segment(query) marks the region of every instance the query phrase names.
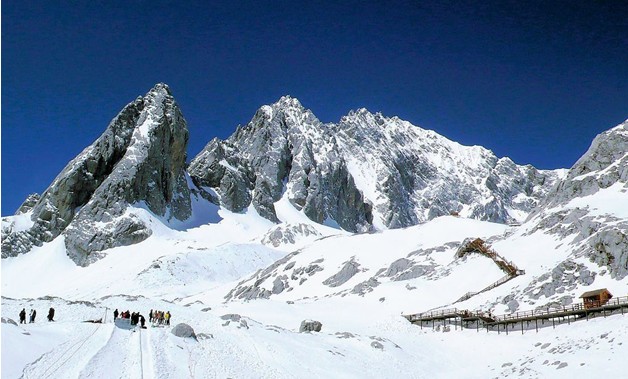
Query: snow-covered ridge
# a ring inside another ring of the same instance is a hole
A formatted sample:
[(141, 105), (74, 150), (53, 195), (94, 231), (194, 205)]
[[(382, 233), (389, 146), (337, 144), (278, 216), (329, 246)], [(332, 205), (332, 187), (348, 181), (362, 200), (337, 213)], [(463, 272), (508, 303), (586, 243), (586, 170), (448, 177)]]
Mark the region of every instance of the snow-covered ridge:
[(431, 131), (423, 129), (397, 117), (388, 118), (379, 113), (374, 114), (363, 108), (350, 112), (337, 123), (324, 124), (297, 100), (283, 96), (278, 102), (261, 107), (250, 122), (239, 129), (225, 141), (213, 140), (191, 162), (189, 172), (196, 182), (215, 189), (221, 196), (223, 206), (236, 212), (251, 204), (266, 218), (276, 221), (277, 217), (273, 204), (284, 197), (318, 224), (331, 218), (344, 230), (355, 231), (374, 229), (379, 230), (415, 225), (436, 217), (453, 213), (472, 218), (505, 223), (522, 222), (562, 175), (562, 170), (549, 171), (537, 170), (531, 166), (518, 166), (508, 158), (497, 158), (491, 151), (479, 146), (463, 146)]

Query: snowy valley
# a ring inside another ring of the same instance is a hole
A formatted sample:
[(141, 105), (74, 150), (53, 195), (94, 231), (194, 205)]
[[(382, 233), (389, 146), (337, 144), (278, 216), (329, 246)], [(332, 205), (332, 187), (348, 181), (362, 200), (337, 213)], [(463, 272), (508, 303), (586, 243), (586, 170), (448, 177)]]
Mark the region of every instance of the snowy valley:
[[(43, 194), (30, 196), (16, 214), (2, 219), (2, 378), (501, 378), (505, 377), (556, 378), (617, 376), (628, 370), (628, 308), (553, 325), (547, 321), (537, 329), (513, 324), (510, 333), (438, 322), (422, 326), (412, 324), (403, 316), (453, 307), (501, 315), (540, 309), (558, 309), (580, 303), (583, 292), (606, 287), (615, 299), (628, 296), (628, 120), (598, 136), (580, 160), (570, 169), (546, 171), (519, 165), (484, 148), (464, 146), (402, 120), (360, 110), (349, 113), (338, 124), (322, 123), (295, 99), (286, 97), (257, 111), (253, 119), (225, 141), (213, 140), (186, 165), (187, 125), (167, 85), (160, 84), (124, 108), (98, 140), (70, 162)], [(525, 273), (487, 291), (463, 299), (468, 292), (478, 292), (504, 277), (504, 271), (483, 254), (457, 255), (461, 247), (477, 237)], [(173, 325), (126, 330), (114, 326), (113, 309), (136, 311), (147, 317), (150, 309), (171, 312)], [(170, 332), (179, 322), (192, 326), (196, 338), (179, 338)], [(39, 312), (35, 324), (17, 324), (22, 308)], [(299, 331), (305, 319), (322, 323), (320, 332)], [(57, 311), (54, 323), (44, 318), (51, 306)]]

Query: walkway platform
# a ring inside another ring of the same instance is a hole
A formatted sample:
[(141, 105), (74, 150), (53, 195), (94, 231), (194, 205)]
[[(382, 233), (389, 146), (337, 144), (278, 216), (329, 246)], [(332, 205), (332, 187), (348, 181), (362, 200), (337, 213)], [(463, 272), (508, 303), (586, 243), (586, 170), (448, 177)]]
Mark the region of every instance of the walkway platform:
[(542, 310), (535, 310), (495, 316), (491, 314), (482, 312), (474, 312), (463, 309), (451, 308), (422, 313), (402, 316), (412, 323), (423, 326), (426, 323), (432, 322), (433, 326), (437, 321), (462, 326), (468, 326), (469, 323), (475, 323), (475, 328), (479, 328), (480, 323), (488, 331), (496, 327), (499, 332), (501, 326), (506, 326), (510, 324), (522, 323), (522, 332), (524, 322), (534, 322), (550, 320), (567, 318), (568, 323), (571, 317), (575, 321), (581, 319), (586, 319), (597, 316), (601, 313), (605, 315), (610, 314), (619, 310), (621, 314), (628, 313), (628, 296), (611, 299), (607, 303), (594, 307), (586, 307), (582, 304), (576, 304), (559, 308), (550, 308)]

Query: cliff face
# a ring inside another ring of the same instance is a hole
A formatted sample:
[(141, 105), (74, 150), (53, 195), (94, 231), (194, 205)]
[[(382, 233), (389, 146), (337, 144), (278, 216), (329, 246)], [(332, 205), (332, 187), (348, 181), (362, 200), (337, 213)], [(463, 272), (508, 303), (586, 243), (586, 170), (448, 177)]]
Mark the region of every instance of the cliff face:
[(454, 212), (466, 217), (505, 223), (522, 221), (561, 176), (560, 171), (540, 171), (531, 166), (519, 166), (507, 158), (498, 159), (490, 150), (479, 147), (466, 147), (446, 139), (433, 131), (425, 130), (397, 118), (389, 118), (361, 109), (350, 113), (335, 124), (323, 124), (294, 98), (283, 97), (277, 103), (260, 108), (250, 122), (225, 141), (213, 140), (191, 162), (189, 173), (198, 185), (213, 188), (220, 196), (222, 205), (233, 211), (241, 211), (251, 203), (263, 217), (278, 222), (273, 204), (284, 197), (315, 222), (334, 222), (346, 230), (353, 231), (406, 227)]
[(372, 220), (371, 207), (355, 184), (344, 159), (337, 151), (335, 140), (324, 125), (295, 99), (285, 97), (273, 105), (262, 107), (245, 127), (240, 128), (226, 141), (212, 140), (191, 163), (188, 171), (197, 185), (211, 187), (219, 193), (222, 205), (233, 211), (240, 211), (252, 203), (260, 215), (272, 221), (278, 221), (274, 203), (286, 195), (292, 205), (301, 210), (313, 221), (321, 223), (332, 220), (344, 229), (352, 231), (364, 231), (370, 229)]
[(623, 123), (597, 136), (586, 153), (580, 158), (568, 172), (566, 176), (547, 196), (530, 217), (530, 221), (536, 223), (536, 229), (544, 229), (562, 239), (572, 235), (572, 242), (577, 248), (578, 256), (584, 256), (602, 266), (607, 266), (612, 276), (618, 279), (628, 276), (628, 205), (628, 167), (628, 120)]
[(2, 257), (12, 256), (29, 251), (34, 246), (38, 246), (63, 234), (69, 256), (79, 264), (87, 264), (97, 258), (97, 252), (112, 247), (131, 244), (144, 240), (152, 233), (138, 217), (127, 211), (130, 205), (144, 206), (154, 213), (167, 219), (175, 218), (183, 221), (191, 215), (190, 194), (185, 175), (186, 146), (188, 139), (187, 126), (179, 108), (166, 85), (158, 84), (143, 97), (139, 97), (127, 106), (114, 118), (101, 136), (68, 164), (39, 198), (30, 197), (18, 212), (29, 217), (32, 225), (26, 228), (17, 228), (8, 221), (3, 223)]

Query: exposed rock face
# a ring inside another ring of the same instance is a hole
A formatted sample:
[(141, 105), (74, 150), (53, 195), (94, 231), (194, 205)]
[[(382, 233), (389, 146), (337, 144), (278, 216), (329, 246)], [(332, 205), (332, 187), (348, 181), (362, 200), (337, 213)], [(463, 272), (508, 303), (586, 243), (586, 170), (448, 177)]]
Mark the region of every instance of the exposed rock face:
[(262, 107), (245, 127), (240, 128), (226, 141), (212, 140), (191, 163), (188, 171), (197, 185), (214, 188), (221, 198), (221, 204), (232, 211), (241, 211), (252, 203), (260, 215), (272, 221), (279, 221), (273, 204), (285, 195), (297, 209), (301, 209), (311, 219), (320, 223), (332, 218), (342, 228), (352, 231), (363, 231), (370, 228), (372, 218), (370, 206), (357, 188), (342, 156), (335, 153), (333, 137), (326, 128), (309, 110), (305, 110), (296, 99), (285, 97), (275, 104)]
[[(188, 139), (187, 125), (166, 84), (157, 84), (145, 97), (139, 97), (123, 109), (112, 121), (104, 133), (65, 167), (32, 208), (33, 227), (11, 234), (2, 242), (2, 256), (12, 256), (29, 251), (32, 246), (48, 242), (63, 233), (68, 253), (75, 262), (85, 265), (98, 258), (97, 252), (108, 248), (136, 243), (150, 236), (151, 232), (138, 216), (129, 211), (129, 206), (133, 205), (146, 208), (156, 215), (169, 219), (185, 220), (191, 215), (190, 194), (185, 175), (186, 146)], [(32, 200), (27, 203), (19, 210), (30, 208)]]
[[(308, 255), (309, 246), (287, 255), (266, 268), (258, 271), (240, 282), (225, 296), (225, 300), (230, 301), (238, 299), (244, 300), (267, 299), (280, 294), (287, 294), (296, 289), (316, 283), (317, 288), (321, 283), (333, 290), (333, 296), (344, 296), (348, 294), (355, 294), (361, 296), (371, 292), (383, 282), (411, 280), (420, 277), (428, 279), (436, 279), (449, 274), (450, 268), (436, 262), (434, 253), (442, 253), (450, 250), (453, 255), (460, 242), (451, 242), (441, 246), (413, 251), (405, 258), (401, 258), (391, 262), (388, 268), (381, 268), (376, 271), (370, 271), (360, 263), (360, 255), (351, 256), (339, 266), (326, 266), (324, 258), (317, 256), (316, 259), (303, 261), (301, 254), (305, 251)], [(358, 284), (352, 284), (351, 279), (355, 282), (360, 278)]]
[(528, 214), (559, 177), (559, 172), (539, 171), (530, 166), (518, 166), (507, 158), (498, 159), (491, 151), (478, 146), (466, 147), (445, 138), (432, 131), (422, 129), (396, 117), (389, 118), (360, 109), (342, 118), (339, 123), (337, 138), (345, 156), (365, 193), (375, 195), (367, 196), (373, 203), (375, 219), (381, 226), (392, 228), (410, 226), (440, 216), (456, 212), (464, 217), (504, 223), (522, 221), (520, 214)]
[(27, 197), (27, 198), (21, 205), (16, 212), (16, 215), (24, 214), (28, 212), (33, 209), (41, 197), (39, 194), (35, 193), (31, 194)]
[(601, 212), (588, 206), (580, 207), (581, 199), (587, 197), (594, 199), (599, 195), (603, 197), (602, 202), (628, 202), (628, 120), (623, 123), (597, 136), (589, 149), (575, 164), (569, 171), (566, 176), (548, 195), (538, 208), (529, 218), (536, 225), (532, 232), (543, 229), (562, 238), (573, 236), (573, 242), (577, 256), (586, 256), (592, 261), (602, 266), (608, 266), (611, 276), (618, 280), (628, 276), (628, 215), (623, 213), (620, 207), (615, 210), (612, 206)]
[(298, 240), (306, 238), (310, 239), (322, 236), (320, 232), (310, 225), (301, 223), (295, 224), (279, 225), (273, 228), (262, 238), (261, 242), (266, 245), (269, 245), (274, 247), (278, 247), (282, 245), (293, 245), (298, 242)]
[(550, 194), (542, 204), (541, 209), (564, 204), (575, 198), (591, 195), (616, 183), (620, 183), (623, 188), (628, 190), (628, 120), (623, 123), (597, 136), (586, 153), (580, 158), (568, 172), (566, 176)]
[(352, 259), (344, 263), (344, 264), (340, 271), (335, 274), (321, 283), (330, 287), (337, 287), (342, 285), (348, 281), (356, 274), (360, 271), (360, 267), (359, 263), (355, 261), (355, 257), (352, 257)]
[(463, 216), (498, 222), (522, 221), (562, 174), (558, 171), (540, 171), (530, 166), (518, 166), (507, 158), (498, 159), (493, 153), (480, 147), (464, 147), (437, 134), (396, 118), (389, 118), (360, 109), (342, 118), (338, 124), (323, 124), (294, 98), (283, 97), (277, 103), (260, 108), (251, 121), (225, 141), (212, 140), (191, 163), (189, 172), (198, 186), (212, 187), (220, 196), (222, 205), (233, 211), (241, 211), (251, 203), (262, 216), (274, 221), (279, 221), (274, 204), (283, 197), (317, 223), (334, 222), (342, 228), (353, 232), (411, 226), (439, 216), (456, 212)]

